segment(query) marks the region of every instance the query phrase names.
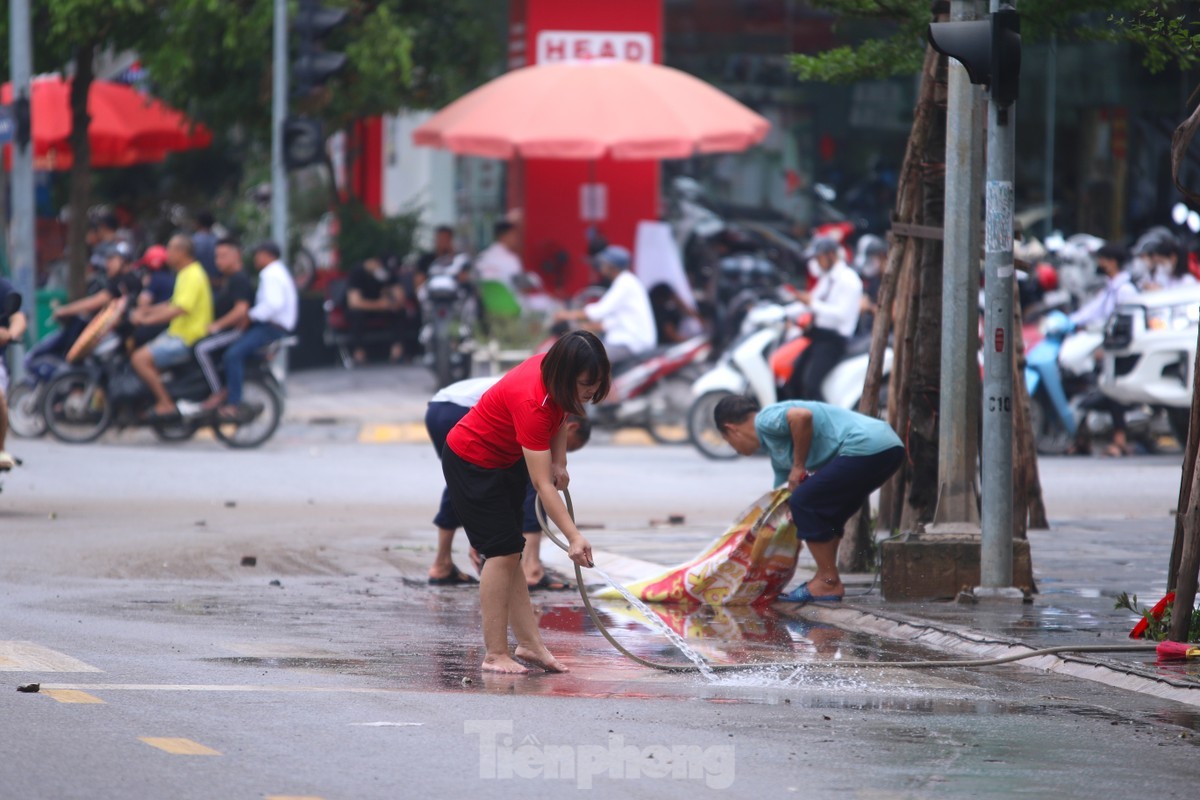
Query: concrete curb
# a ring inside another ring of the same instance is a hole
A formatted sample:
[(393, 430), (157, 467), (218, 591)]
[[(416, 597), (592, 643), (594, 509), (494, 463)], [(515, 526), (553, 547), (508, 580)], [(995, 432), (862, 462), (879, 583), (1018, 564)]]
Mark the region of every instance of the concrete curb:
[[(776, 609), (793, 616), (858, 632), (919, 644), (932, 649), (979, 658), (989, 658), (1041, 649), (1020, 641), (1007, 639), (976, 630), (939, 623), (935, 624), (920, 618), (897, 614), (887, 614), (848, 607), (810, 606), (781, 608), (777, 604)], [(1096, 682), (1113, 687), (1200, 707), (1200, 685), (1164, 677), (1146, 675), (1133, 666), (1127, 667), (1083, 655), (1064, 654), (1041, 656), (1017, 662), (1021, 665)]]

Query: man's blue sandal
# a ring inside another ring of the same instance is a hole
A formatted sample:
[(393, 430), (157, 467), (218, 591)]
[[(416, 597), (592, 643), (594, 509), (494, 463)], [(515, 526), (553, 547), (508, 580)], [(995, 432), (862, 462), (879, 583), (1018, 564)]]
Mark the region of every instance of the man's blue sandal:
[(825, 596), (814, 596), (810, 591), (807, 583), (802, 583), (790, 593), (777, 597), (779, 601), (800, 603), (821, 602), (826, 602), (830, 603), (841, 602), (843, 598), (835, 595)]

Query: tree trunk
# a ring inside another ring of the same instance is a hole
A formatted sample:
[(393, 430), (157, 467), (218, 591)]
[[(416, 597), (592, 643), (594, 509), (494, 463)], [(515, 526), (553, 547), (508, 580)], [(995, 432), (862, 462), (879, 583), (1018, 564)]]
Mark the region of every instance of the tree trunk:
[[(932, 520), (938, 496), (939, 426), (943, 269), (943, 245), (940, 239), (921, 239), (915, 289), (915, 307), (910, 326), (912, 330), (910, 368), (902, 378), (907, 379), (909, 408), (906, 432), (908, 483), (901, 529), (914, 529), (919, 524)], [(943, 228), (945, 191), (945, 132), (946, 86), (944, 80), (933, 81), (933, 115), (923, 143), (922, 183), (919, 224), (933, 228)], [(944, 65), (938, 65), (939, 76), (944, 76)]]
[(1031, 399), (1024, 379), (1025, 353), (1022, 326), (1022, 317), (1016, 288), (1014, 285), (1013, 355), (1014, 429), (1014, 459), (1013, 532), (1014, 538), (1021, 539), (1027, 538), (1027, 529), (1032, 528), (1049, 528), (1041, 489), (1036, 446), (1030, 409)]
[(1183, 516), (1184, 528), (1178, 571), (1175, 583), (1176, 596), (1172, 609), (1170, 639), (1179, 642), (1187, 641), (1200, 573), (1200, 488), (1196, 485), (1200, 478), (1200, 471), (1193, 470), (1193, 474), (1188, 505)]
[[(1196, 469), (1197, 452), (1200, 447), (1200, 394), (1193, 392), (1190, 418), (1186, 439), (1179, 497), (1176, 510), (1175, 532), (1169, 564), (1167, 587), (1169, 591), (1176, 590), (1185, 537), (1185, 515), (1190, 503), (1192, 485)], [(1198, 341), (1192, 376), (1200, 373), (1200, 332), (1198, 331)]]
[[(880, 409), (880, 397), (883, 386), (882, 366), (891, 327), (897, 280), (901, 265), (892, 256), (899, 251), (894, 247), (889, 253), (881, 281), (869, 352), (869, 366), (858, 411), (869, 416), (878, 416)], [(843, 572), (864, 572), (872, 567), (870, 558), (873, 547), (873, 530), (870, 522), (871, 518), (870, 500), (867, 499), (860, 510), (846, 525), (838, 554), (838, 569)]]
[(93, 60), (96, 47), (94, 42), (79, 46), (74, 52), (75, 70), (70, 95), (72, 129), (69, 141), (73, 156), (69, 187), (69, 205), (68, 248), (70, 255), (67, 292), (72, 299), (80, 297), (85, 293), (89, 255), (86, 240), (91, 194), (91, 167), (89, 134), (90, 118), (87, 108), (87, 102), (93, 77)]

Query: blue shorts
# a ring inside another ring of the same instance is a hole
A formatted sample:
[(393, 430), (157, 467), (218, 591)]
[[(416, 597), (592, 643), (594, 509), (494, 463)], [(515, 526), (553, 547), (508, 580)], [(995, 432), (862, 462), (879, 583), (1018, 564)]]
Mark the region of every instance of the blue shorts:
[(875, 490), (879, 488), (902, 465), (905, 454), (904, 447), (897, 446), (879, 453), (866, 456), (837, 456), (812, 474), (793, 491), (788, 501), (799, 539), (812, 542), (826, 542), (842, 536), (845, 525)]
[(183, 340), (164, 331), (157, 336), (146, 345), (149, 351), (155, 366), (160, 370), (185, 363), (192, 357), (192, 350)]

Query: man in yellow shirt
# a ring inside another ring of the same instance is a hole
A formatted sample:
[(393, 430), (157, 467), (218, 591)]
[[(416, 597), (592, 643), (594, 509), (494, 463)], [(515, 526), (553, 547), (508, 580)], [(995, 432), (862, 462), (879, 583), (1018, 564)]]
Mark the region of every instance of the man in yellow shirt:
[(163, 384), (159, 370), (185, 363), (192, 357), (191, 346), (205, 335), (213, 319), (213, 302), (210, 284), (204, 269), (196, 259), (191, 238), (180, 234), (172, 237), (167, 244), (167, 264), (177, 274), (173, 293), (169, 301), (133, 310), (129, 320), (136, 325), (158, 325), (169, 323), (166, 330), (134, 353), (131, 359), (133, 368), (151, 390), (156, 401), (150, 418), (156, 421), (178, 420), (179, 412)]

